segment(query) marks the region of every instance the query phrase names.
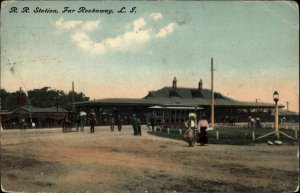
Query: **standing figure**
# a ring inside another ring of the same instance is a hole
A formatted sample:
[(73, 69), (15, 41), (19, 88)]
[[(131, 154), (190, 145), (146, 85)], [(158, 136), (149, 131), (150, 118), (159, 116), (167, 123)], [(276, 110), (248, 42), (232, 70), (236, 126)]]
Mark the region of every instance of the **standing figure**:
[(76, 131), (77, 133), (80, 126), (80, 118), (79, 113), (76, 117)]
[(93, 111), (90, 115), (90, 127), (91, 125), (90, 129), (91, 133), (94, 133), (94, 129), (96, 122), (96, 115)]
[(68, 131), (68, 123), (69, 119), (68, 121), (68, 116), (66, 113), (63, 118), (62, 125), (62, 130), (64, 133)]
[(135, 113), (134, 115), (133, 113), (133, 116), (131, 122), (133, 129), (135, 137), (136, 136), (138, 131), (138, 120)]
[(137, 128), (137, 135), (141, 135), (140, 136), (142, 135), (141, 130), (141, 122), (139, 118), (137, 120), (138, 125)]
[(116, 121), (116, 123), (118, 127), (118, 131), (121, 131), (122, 125), (123, 120), (122, 120), (120, 115), (118, 115)]
[(208, 126), (209, 128), (208, 122), (205, 117), (205, 115), (202, 115), (202, 116), (198, 123), (199, 139), (200, 145), (203, 146), (208, 143), (208, 139), (206, 129), (207, 131)]
[(111, 132), (115, 131), (114, 130), (114, 126), (115, 122), (114, 117), (111, 117), (110, 122)]
[(25, 129), (26, 131), (26, 123), (24, 118), (21, 118), (19, 121), (20, 126), (20, 130), (21, 130)]
[(189, 116), (188, 120), (184, 123), (185, 125), (188, 129), (184, 132), (182, 136), (184, 141), (186, 141), (189, 145), (190, 146), (194, 146), (195, 142), (195, 127), (196, 123), (195, 125), (196, 114), (194, 113), (190, 113)]
[(84, 126), (86, 121), (86, 116), (80, 116), (80, 129), (83, 133), (84, 130)]
[(151, 122), (152, 131), (154, 131), (155, 120), (154, 116), (151, 116), (150, 122)]

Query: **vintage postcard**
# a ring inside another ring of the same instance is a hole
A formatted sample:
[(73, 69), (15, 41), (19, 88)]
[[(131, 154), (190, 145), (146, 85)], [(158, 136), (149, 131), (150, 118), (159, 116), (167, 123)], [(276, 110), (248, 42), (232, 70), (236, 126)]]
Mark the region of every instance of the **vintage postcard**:
[(35, 192), (134, 193), (269, 192), (293, 192), (299, 189), (299, 6), (293, 1), (54, 1), (1, 1), (1, 74), (0, 78), (1, 176), (1, 190), (5, 192)]

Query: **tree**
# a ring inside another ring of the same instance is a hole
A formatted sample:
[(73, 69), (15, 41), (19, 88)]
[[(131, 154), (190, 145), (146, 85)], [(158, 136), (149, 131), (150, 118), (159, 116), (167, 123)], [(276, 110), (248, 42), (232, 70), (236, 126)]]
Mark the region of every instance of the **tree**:
[[(53, 107), (61, 107), (67, 109), (72, 101), (72, 91), (69, 91), (68, 95), (64, 91), (60, 90), (51, 89), (50, 87), (42, 87), (44, 88), (29, 90), (28, 92), (28, 96), (23, 92), (18, 91), (10, 93), (8, 92), (4, 89), (0, 89), (2, 108), (2, 109), (9, 110), (13, 110), (17, 108), (21, 105), (21, 106), (29, 104), (30, 105), (36, 107), (44, 108)], [(80, 92), (81, 93), (74, 92), (74, 96), (75, 102), (78, 102), (85, 101), (89, 100), (89, 97), (86, 97), (84, 93)]]

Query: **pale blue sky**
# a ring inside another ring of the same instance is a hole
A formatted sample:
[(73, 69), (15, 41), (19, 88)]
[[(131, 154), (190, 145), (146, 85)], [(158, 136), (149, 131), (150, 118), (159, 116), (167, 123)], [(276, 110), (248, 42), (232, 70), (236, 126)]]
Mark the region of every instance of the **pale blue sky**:
[[(21, 85), (25, 90), (47, 86), (53, 88), (67, 91), (71, 89), (71, 82), (75, 81), (75, 90), (82, 91), (92, 98), (128, 97), (137, 98), (145, 96), (149, 90), (156, 90), (164, 86), (170, 86), (175, 75), (178, 80), (178, 86), (187, 87), (196, 87), (201, 77), (205, 88), (210, 88), (210, 58), (214, 57), (215, 73), (215, 90), (235, 99), (253, 101), (257, 98), (263, 102), (272, 102), (272, 93), (275, 89), (280, 93), (282, 105), (288, 100), (292, 110), (299, 111), (299, 55), (299, 19), (297, 3), (285, 1), (269, 2), (238, 2), (230, 1), (198, 2), (194, 1), (186, 2), (179, 1), (159, 2), (110, 2), (89, 1), (85, 2), (31, 2), (24, 2), (6, 2), (2, 4), (1, 17), (1, 80), (2, 88), (12, 91), (18, 90)], [(79, 13), (75, 12), (82, 6), (98, 9), (111, 9), (115, 11), (111, 14), (99, 13)], [(59, 13), (32, 13), (36, 7), (56, 9)], [(14, 6), (20, 11), (23, 7), (29, 6), (31, 13), (11, 13), (7, 12)], [(129, 9), (136, 6), (136, 13), (121, 14), (116, 12), (123, 6)], [(67, 6), (76, 9), (74, 13), (60, 13)]]

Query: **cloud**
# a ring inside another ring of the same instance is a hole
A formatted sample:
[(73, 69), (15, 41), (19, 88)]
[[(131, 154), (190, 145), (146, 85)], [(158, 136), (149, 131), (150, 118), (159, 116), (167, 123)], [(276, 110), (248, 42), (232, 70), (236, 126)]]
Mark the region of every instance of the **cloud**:
[(161, 38), (164, 37), (169, 34), (173, 32), (175, 28), (176, 24), (177, 23), (170, 23), (170, 24), (160, 29), (160, 30), (156, 35), (157, 38)]
[(100, 24), (100, 20), (96, 20), (98, 21), (91, 21), (83, 23), (82, 28), (84, 31), (91, 31), (97, 28), (98, 28), (99, 24)]
[(151, 13), (150, 16), (155, 20), (161, 19), (162, 18), (162, 14), (160, 13)]
[(146, 25), (146, 23), (144, 19), (145, 18), (141, 18), (136, 20), (133, 22), (133, 29), (135, 32), (140, 30), (142, 27)]
[(74, 20), (66, 21), (62, 18), (59, 18), (54, 24), (57, 29), (70, 31), (72, 30), (76, 30), (91, 31), (99, 27), (100, 21), (100, 20), (95, 21), (91, 21), (85, 22), (78, 20)]
[(155, 21), (162, 18), (162, 13), (151, 13), (150, 18), (146, 19), (142, 17), (135, 20), (131, 23), (132, 28), (128, 31), (114, 37), (110, 37), (98, 42), (93, 41), (90, 37), (88, 32), (96, 29), (100, 27), (100, 20), (94, 21), (87, 21), (85, 22), (77, 20), (71, 20), (67, 21), (62, 18), (58, 19), (54, 24), (57, 29), (66, 31), (71, 33), (71, 41), (81, 49), (89, 53), (97, 55), (98, 54), (104, 54), (108, 52), (120, 50), (120, 51), (132, 48), (137, 46), (142, 45), (151, 40), (157, 38), (163, 38), (172, 33), (175, 29), (176, 23), (171, 23), (155, 32), (152, 28), (147, 26), (148, 22)]

